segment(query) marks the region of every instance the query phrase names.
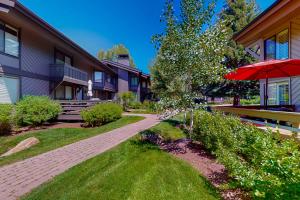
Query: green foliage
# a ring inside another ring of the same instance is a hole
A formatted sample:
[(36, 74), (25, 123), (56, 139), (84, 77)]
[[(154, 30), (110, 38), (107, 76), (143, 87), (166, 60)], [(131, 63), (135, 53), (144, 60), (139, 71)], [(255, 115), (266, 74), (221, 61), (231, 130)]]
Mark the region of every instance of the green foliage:
[(125, 111), (128, 110), (129, 106), (130, 103), (136, 100), (136, 97), (134, 93), (130, 91), (126, 92), (125, 92), (121, 94), (120, 95), (121, 105), (122, 103), (123, 108)]
[(241, 105), (259, 105), (260, 103), (260, 96), (255, 96), (249, 99), (241, 99), (240, 102)]
[(166, 8), (163, 14), (163, 21), (167, 25), (163, 34), (154, 36), (153, 39), (158, 50), (158, 54), (151, 72), (152, 78), (152, 89), (161, 99), (166, 109), (181, 109), (185, 110), (194, 108), (194, 98), (203, 97), (202, 89), (208, 85), (216, 82), (220, 80), (225, 72), (225, 68), (222, 63), (227, 40), (222, 22), (212, 25), (212, 18), (215, 6), (214, 1), (194, 0), (180, 0), (180, 14), (174, 12), (173, 0), (166, 0)]
[(45, 96), (25, 96), (21, 101), (17, 103), (16, 108), (16, 116), (19, 124), (22, 125), (28, 125), (37, 126), (43, 124), (43, 123), (56, 118), (62, 110), (60, 104), (50, 99), (49, 97)]
[(180, 128), (181, 122), (182, 121), (174, 120), (166, 120), (162, 122), (150, 129), (150, 132), (156, 134), (160, 135), (165, 141), (173, 141), (186, 138), (186, 135), (183, 129)]
[[(249, 53), (247, 53), (242, 45), (236, 43), (232, 38), (234, 35), (247, 25), (257, 16), (258, 10), (255, 0), (227, 0), (224, 8), (220, 14), (220, 20), (224, 23), (226, 32), (228, 36), (228, 44), (225, 53), (225, 58), (224, 63), (227, 69), (232, 70), (245, 65), (255, 62), (256, 59), (252, 57)], [(231, 81), (225, 80), (215, 84), (213, 84), (206, 88), (205, 95), (218, 97), (223, 96), (232, 96), (237, 95), (242, 97), (246, 97), (258, 94), (259, 88), (259, 83), (256, 81)]]
[(271, 131), (265, 132), (252, 125), (242, 123), (238, 118), (230, 116), (225, 116), (220, 113), (210, 113), (201, 111), (196, 114), (193, 138), (203, 143), (207, 149), (214, 153), (220, 162), (224, 164), (229, 171), (230, 176), (235, 180), (237, 185), (245, 189), (253, 192), (254, 198), (279, 199), (300, 199), (300, 155), (299, 144), (292, 139), (280, 140), (278, 135), (271, 133)]
[(134, 61), (130, 55), (130, 53), (128, 49), (122, 44), (119, 44), (112, 47), (112, 48), (106, 51), (102, 50), (100, 50), (98, 54), (98, 58), (99, 60), (103, 60), (105, 59), (114, 61), (117, 57), (118, 55), (123, 54), (128, 54), (129, 56), (129, 60), (131, 68), (132, 67), (136, 67)]
[(14, 120), (14, 106), (10, 104), (0, 104), (0, 135), (6, 135), (10, 133), (12, 128), (13, 128)]
[(104, 103), (102, 104), (98, 104), (90, 108), (81, 111), (81, 115), (86, 124), (91, 127), (95, 127), (103, 125), (117, 120), (121, 118), (122, 116), (122, 109), (120, 105), (113, 103)]
[(142, 108), (146, 109), (147, 111), (152, 112), (154, 113), (159, 111), (159, 107), (157, 102), (145, 100), (142, 105)]
[(144, 143), (135, 138), (121, 144), (116, 147), (82, 163), (74, 167), (32, 191), (32, 192), (21, 199), (26, 200), (35, 200), (39, 199), (48, 200), (124, 200), (214, 200), (220, 199), (220, 196), (214, 188), (194, 168), (187, 163), (161, 150), (156, 146), (148, 143)]
[(29, 132), (25, 134), (21, 134), (12, 136), (0, 136), (0, 154), (4, 153), (16, 146), (17, 144), (26, 139), (32, 137), (39, 139), (40, 143), (33, 147), (23, 151), (17, 153), (7, 157), (0, 158), (0, 166), (2, 166), (17, 162), (52, 150), (70, 144), (74, 143), (81, 140), (105, 133), (124, 126), (130, 124), (135, 123), (139, 121), (144, 119), (144, 117), (136, 116), (125, 116), (120, 119), (114, 122), (109, 123), (100, 127), (84, 129), (80, 128), (70, 128), (50, 129), (38, 131)]
[(141, 102), (137, 101), (131, 101), (130, 103), (129, 101), (128, 108), (133, 109), (139, 109), (143, 108), (143, 104)]

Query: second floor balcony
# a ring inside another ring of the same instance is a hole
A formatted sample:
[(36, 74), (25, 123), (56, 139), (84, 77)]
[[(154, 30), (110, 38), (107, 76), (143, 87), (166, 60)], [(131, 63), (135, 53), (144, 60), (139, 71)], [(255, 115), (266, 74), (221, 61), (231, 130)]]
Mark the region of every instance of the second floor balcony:
[(107, 91), (116, 92), (117, 88), (116, 90), (116, 84), (111, 83), (107, 81), (102, 81), (104, 82), (95, 82), (93, 83), (93, 87), (96, 89), (106, 90)]
[(88, 73), (77, 68), (71, 66), (67, 64), (51, 64), (50, 67), (50, 76), (52, 80), (59, 81), (63, 81), (86, 86), (88, 85)]

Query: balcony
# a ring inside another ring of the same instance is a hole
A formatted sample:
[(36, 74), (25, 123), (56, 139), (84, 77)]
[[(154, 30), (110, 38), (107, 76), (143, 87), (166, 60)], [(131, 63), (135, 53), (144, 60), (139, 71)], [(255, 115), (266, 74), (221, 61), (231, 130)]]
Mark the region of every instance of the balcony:
[(95, 89), (99, 89), (107, 91), (116, 92), (116, 85), (108, 82), (106, 81), (104, 82), (94, 82), (93, 86)]
[(66, 64), (54, 64), (50, 65), (50, 76), (52, 80), (59, 81), (63, 81), (80, 85), (87, 86), (88, 86), (88, 73), (76, 68)]

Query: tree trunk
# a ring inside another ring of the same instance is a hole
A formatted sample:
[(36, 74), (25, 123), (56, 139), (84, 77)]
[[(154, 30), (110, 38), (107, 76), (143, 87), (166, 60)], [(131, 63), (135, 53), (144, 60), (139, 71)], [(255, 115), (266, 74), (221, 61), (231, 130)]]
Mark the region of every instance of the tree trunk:
[(194, 111), (192, 108), (190, 115), (190, 123), (189, 136), (191, 140), (192, 137), (194, 123)]

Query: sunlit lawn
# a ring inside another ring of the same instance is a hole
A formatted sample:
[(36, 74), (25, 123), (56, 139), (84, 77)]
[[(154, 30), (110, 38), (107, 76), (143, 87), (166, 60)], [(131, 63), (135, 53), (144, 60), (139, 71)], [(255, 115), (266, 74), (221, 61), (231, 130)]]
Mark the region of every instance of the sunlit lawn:
[(26, 150), (4, 158), (0, 158), (0, 166), (11, 163), (31, 157), (54, 149), (73, 143), (80, 140), (100, 134), (107, 132), (144, 119), (143, 117), (133, 116), (126, 116), (116, 121), (102, 126), (97, 128), (84, 129), (82, 128), (75, 128), (53, 129), (45, 130), (21, 135), (13, 136), (6, 136), (0, 137), (0, 154), (4, 153), (11, 148), (12, 148), (20, 142), (27, 138), (31, 137), (35, 137), (39, 139), (40, 143)]
[(29, 200), (36, 200), (40, 199), (47, 200), (63, 200), (67, 199), (90, 200), (96, 200), (100, 199), (111, 200), (198, 200), (208, 200), (219, 199), (219, 196), (213, 187), (194, 169), (186, 163), (159, 149), (156, 146), (141, 142), (136, 138), (122, 144), (107, 152), (70, 169), (70, 170), (55, 178), (50, 182), (36, 189), (24, 199)]

